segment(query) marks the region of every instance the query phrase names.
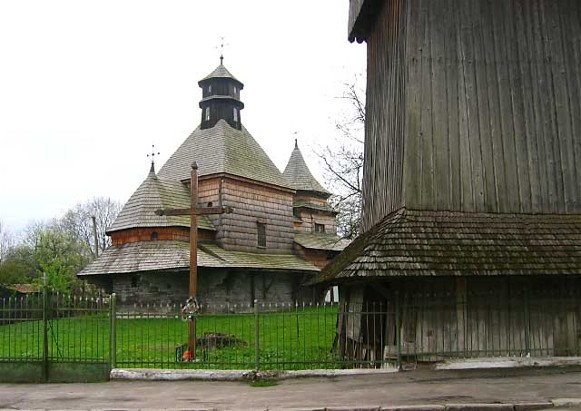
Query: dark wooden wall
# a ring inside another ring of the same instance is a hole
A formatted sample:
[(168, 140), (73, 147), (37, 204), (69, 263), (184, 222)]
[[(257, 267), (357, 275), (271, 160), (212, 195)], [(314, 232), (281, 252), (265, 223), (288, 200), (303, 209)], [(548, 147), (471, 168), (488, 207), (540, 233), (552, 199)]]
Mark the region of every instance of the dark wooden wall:
[(575, 0), (386, 0), (368, 39), (368, 79), (364, 185), (364, 229), (368, 229), (386, 214), (402, 206), (418, 209), (530, 213), (579, 213), (581, 207), (581, 1)]

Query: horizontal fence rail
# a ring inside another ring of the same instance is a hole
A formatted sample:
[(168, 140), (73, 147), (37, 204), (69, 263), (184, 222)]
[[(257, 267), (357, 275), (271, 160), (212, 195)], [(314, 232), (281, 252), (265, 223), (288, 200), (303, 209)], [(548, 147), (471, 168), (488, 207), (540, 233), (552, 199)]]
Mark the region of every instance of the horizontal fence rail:
[(184, 354), (187, 350), (188, 320), (181, 318), (179, 306), (134, 306), (130, 311), (117, 313), (116, 366), (123, 367), (197, 368), (222, 369), (291, 369), (336, 368), (341, 366), (338, 355), (332, 349), (336, 329), (338, 304), (258, 304), (252, 305), (229, 305), (202, 306), (196, 317), (196, 362), (189, 362)]
[(66, 363), (107, 363), (108, 367), (292, 370), (315, 369), (400, 367), (421, 362), (434, 362), (457, 358), (504, 357), (581, 356), (581, 299), (574, 295), (557, 298), (532, 297), (524, 293), (507, 298), (494, 297), (494, 294), (467, 294), (461, 298), (453, 294), (421, 294), (399, 295), (389, 300), (357, 303), (290, 304), (206, 305), (195, 314), (196, 338), (195, 361), (190, 361), (187, 351), (189, 321), (179, 306), (149, 305), (116, 308), (115, 295), (82, 297), (48, 293), (0, 300), (0, 362), (17, 363)]
[(56, 293), (45, 288), (39, 293), (0, 299), (0, 382), (40, 382), (101, 381), (107, 379), (110, 371), (111, 321), (112, 316), (110, 296), (97, 294), (80, 296), (73, 296)]

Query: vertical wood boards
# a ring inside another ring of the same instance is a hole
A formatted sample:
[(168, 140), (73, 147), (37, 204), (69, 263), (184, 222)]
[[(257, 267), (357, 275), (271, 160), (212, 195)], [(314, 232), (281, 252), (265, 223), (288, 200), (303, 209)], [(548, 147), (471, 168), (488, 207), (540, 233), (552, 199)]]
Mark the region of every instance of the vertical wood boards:
[(581, 213), (581, 32), (581, 2), (573, 0), (437, 0), (385, 1), (368, 41), (368, 77), (364, 188), (364, 230), (368, 229), (388, 213), (402, 206), (421, 209), (523, 213)]
[(405, 34), (406, 22), (406, 2), (402, 0), (387, 0), (377, 19), (377, 30), (373, 32), (368, 41), (368, 67), (367, 106), (368, 120), (366, 124), (366, 133), (363, 195), (364, 207), (368, 210), (363, 219), (364, 229), (371, 227), (384, 215), (402, 206), (403, 157), (405, 128), (405, 111), (401, 109), (405, 104), (404, 86), (406, 77), (405, 66), (406, 38)]

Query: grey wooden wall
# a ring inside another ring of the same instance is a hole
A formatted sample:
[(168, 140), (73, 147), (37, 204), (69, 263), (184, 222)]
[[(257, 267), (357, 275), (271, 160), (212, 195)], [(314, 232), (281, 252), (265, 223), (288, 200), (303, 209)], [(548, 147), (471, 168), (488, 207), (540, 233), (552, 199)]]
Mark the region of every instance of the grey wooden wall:
[(386, 0), (368, 39), (368, 84), (364, 182), (365, 230), (388, 213), (402, 206), (418, 209), (524, 213), (580, 213), (581, 206), (581, 0)]

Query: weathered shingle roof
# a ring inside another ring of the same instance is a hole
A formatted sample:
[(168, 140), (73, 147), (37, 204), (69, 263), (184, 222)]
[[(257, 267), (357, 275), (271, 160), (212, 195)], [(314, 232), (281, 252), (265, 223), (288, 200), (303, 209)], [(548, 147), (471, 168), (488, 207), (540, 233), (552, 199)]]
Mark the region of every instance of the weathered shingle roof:
[(531, 275), (556, 275), (581, 274), (581, 215), (536, 215), (473, 213), (407, 210), (403, 208), (385, 217), (382, 221), (355, 240), (323, 270), (320, 276), (321, 281), (343, 280), (365, 277), (415, 276)]
[(293, 189), (297, 190), (313, 192), (322, 194), (326, 197), (330, 196), (330, 192), (328, 191), (314, 178), (309, 169), (296, 142), (295, 143), (295, 147), (283, 173), (284, 178)]
[(202, 82), (207, 79), (216, 78), (227, 78), (235, 80), (239, 83), (243, 84), (231, 74), (221, 62), (217, 68), (215, 69), (208, 75), (201, 80), (199, 81)]
[(168, 160), (159, 171), (158, 175), (163, 178), (181, 181), (190, 178), (191, 165), (195, 160), (198, 164), (200, 176), (218, 173), (225, 173), (288, 188), (288, 184), (284, 179), (281, 173), (261, 147), (244, 127), (240, 130), (231, 127), (223, 120), (219, 120), (214, 127), (206, 129), (197, 128), (192, 133)]
[[(190, 216), (157, 216), (154, 211), (163, 208), (189, 208), (191, 204), (190, 189), (181, 182), (159, 178), (152, 170), (147, 177), (128, 200), (112, 225), (107, 231), (108, 234), (115, 231), (132, 228), (157, 227), (168, 227), (175, 226), (190, 227)], [(216, 230), (206, 216), (198, 216), (198, 228), (209, 230)]]
[(199, 249), (206, 253), (210, 254), (222, 260), (222, 266), (241, 268), (268, 269), (271, 270), (281, 270), (304, 271), (317, 272), (320, 270), (310, 262), (302, 259), (292, 254), (274, 254), (254, 253), (224, 250), (215, 244), (206, 243), (199, 245)]
[[(118, 246), (111, 246), (102, 253), (99, 258), (88, 265), (78, 274), (80, 276), (118, 274), (148, 271), (189, 269), (189, 243), (180, 241), (149, 241), (130, 243)], [(319, 269), (309, 262), (301, 259), (294, 255), (283, 255), (259, 254), (224, 250), (217, 245), (199, 243), (198, 248), (198, 266), (214, 268), (242, 268), (276, 270), (286, 270), (318, 273)]]
[[(150, 271), (184, 269), (189, 268), (189, 243), (180, 241), (150, 241), (146, 242), (135, 242), (107, 248), (97, 259), (85, 267), (78, 275), (80, 276), (93, 275), (114, 274)], [(220, 263), (219, 259), (198, 250), (198, 266), (216, 266)]]
[(322, 212), (326, 213), (337, 214), (339, 213), (328, 204), (326, 203), (323, 205), (319, 204), (315, 204), (311, 202), (303, 201), (295, 201), (293, 204), (293, 208), (305, 208)]
[(334, 235), (314, 233), (295, 233), (294, 242), (305, 248), (310, 249), (333, 251), (341, 251), (350, 244), (350, 240), (341, 238)]

